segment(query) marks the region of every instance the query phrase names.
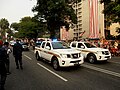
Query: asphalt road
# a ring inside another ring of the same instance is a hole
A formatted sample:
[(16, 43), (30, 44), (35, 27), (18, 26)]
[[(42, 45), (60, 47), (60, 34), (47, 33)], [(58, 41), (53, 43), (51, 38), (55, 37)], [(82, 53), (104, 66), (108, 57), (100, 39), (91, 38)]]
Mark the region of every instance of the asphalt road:
[(10, 70), (12, 74), (8, 75), (7, 78), (5, 86), (5, 90), (120, 90), (120, 57), (114, 57), (109, 61), (107, 63), (105, 62), (100, 62), (96, 64), (90, 64), (86, 62), (83, 64), (78, 68), (72, 68), (74, 67), (67, 68), (63, 68), (59, 71), (55, 71), (50, 64), (44, 61), (38, 61), (35, 59), (34, 52), (32, 51), (27, 51), (23, 52), (23, 70), (19, 69), (16, 69), (14, 58), (12, 54), (10, 56)]

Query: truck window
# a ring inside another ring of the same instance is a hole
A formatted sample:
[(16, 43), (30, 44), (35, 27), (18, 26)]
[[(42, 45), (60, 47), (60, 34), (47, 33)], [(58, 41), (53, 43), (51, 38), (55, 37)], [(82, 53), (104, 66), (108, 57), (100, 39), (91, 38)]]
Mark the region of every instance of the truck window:
[(52, 45), (53, 49), (65, 49), (70, 48), (66, 43), (60, 42), (52, 42)]
[(89, 48), (97, 48), (97, 47), (89, 43), (85, 43), (86, 47)]
[(45, 44), (45, 42), (42, 43), (42, 48), (44, 48)]
[(49, 42), (48, 44), (47, 42), (46, 47), (49, 46), (51, 50), (51, 46)]
[(82, 45), (83, 47), (85, 46), (81, 43), (78, 43), (78, 48), (81, 48)]
[(72, 47), (76, 47), (76, 43), (72, 43)]

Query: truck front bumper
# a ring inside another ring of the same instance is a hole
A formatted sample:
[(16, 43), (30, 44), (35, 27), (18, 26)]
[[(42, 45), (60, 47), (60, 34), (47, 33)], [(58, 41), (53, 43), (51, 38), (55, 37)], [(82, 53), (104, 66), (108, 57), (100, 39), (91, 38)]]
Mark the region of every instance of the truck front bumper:
[(98, 56), (97, 57), (98, 62), (99, 61), (103, 61), (111, 59), (111, 55), (100, 55)]
[(79, 65), (83, 63), (84, 62), (83, 57), (84, 56), (81, 57), (76, 59), (68, 58), (64, 59), (60, 59), (59, 62), (60, 67), (66, 67)]

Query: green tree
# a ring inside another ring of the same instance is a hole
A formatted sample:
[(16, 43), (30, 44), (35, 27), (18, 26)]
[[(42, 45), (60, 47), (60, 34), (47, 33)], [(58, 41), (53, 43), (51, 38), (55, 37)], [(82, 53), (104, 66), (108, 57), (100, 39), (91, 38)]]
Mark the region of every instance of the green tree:
[(111, 21), (116, 23), (116, 22), (120, 23), (120, 0), (100, 0), (102, 1), (100, 2), (105, 4), (104, 12), (103, 10), (104, 14), (106, 14)]
[(41, 29), (41, 25), (40, 22), (38, 22), (35, 18), (29, 17), (25, 17), (21, 19), (19, 25), (18, 30), (18, 34), (17, 32), (15, 36), (19, 38), (31, 38), (29, 39), (34, 38), (36, 39), (38, 37), (39, 33), (43, 33), (44, 31), (43, 30), (43, 26)]
[(37, 12), (37, 13), (35, 17), (37, 17), (38, 20), (44, 19), (46, 21), (47, 27), (50, 32), (51, 38), (54, 37), (55, 37), (56, 33), (60, 28), (60, 27), (64, 25), (68, 28), (69, 28), (69, 26), (70, 22), (75, 23), (77, 23), (77, 18), (76, 14), (75, 14), (71, 4), (69, 3), (74, 3), (78, 1), (81, 1), (79, 0), (37, 0), (37, 5), (33, 8), (33, 12)]
[[(120, 25), (120, 0), (100, 0), (101, 3), (104, 3), (104, 8), (103, 12), (105, 15), (105, 21), (107, 27), (108, 25), (108, 27), (113, 23), (119, 23)], [(119, 32), (120, 29), (117, 28), (116, 32), (118, 32), (120, 36), (120, 31)]]
[(9, 29), (9, 23), (7, 19), (3, 18), (0, 20), (0, 28), (1, 38), (5, 38), (5, 31), (6, 33)]
[(8, 34), (7, 39), (10, 40), (11, 40), (11, 36), (15, 35), (14, 34), (13, 31), (9, 28), (7, 31)]
[(19, 23), (14, 22), (14, 23), (11, 24), (10, 27), (11, 28), (15, 30), (16, 31), (18, 31), (19, 27)]

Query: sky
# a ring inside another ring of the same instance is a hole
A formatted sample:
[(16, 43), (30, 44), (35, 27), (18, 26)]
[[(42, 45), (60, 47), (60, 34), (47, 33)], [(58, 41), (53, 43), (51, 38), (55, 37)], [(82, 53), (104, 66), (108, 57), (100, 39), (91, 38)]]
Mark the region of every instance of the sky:
[(0, 0), (0, 19), (4, 18), (7, 19), (10, 24), (16, 22), (18, 23), (20, 19), (21, 21), (21, 18), (28, 16), (29, 16), (33, 17), (35, 13), (34, 14), (31, 10), (36, 4), (37, 0)]

